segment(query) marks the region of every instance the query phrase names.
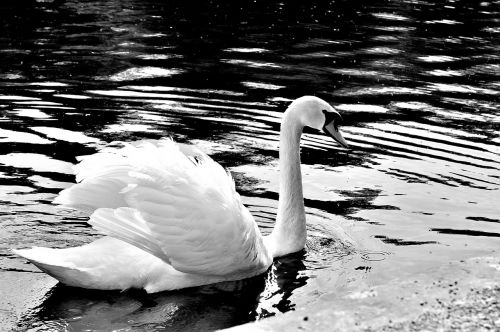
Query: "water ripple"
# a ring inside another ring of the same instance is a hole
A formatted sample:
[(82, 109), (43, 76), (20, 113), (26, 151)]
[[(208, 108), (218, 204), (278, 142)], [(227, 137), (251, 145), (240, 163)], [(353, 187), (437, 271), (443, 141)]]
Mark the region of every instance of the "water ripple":
[(59, 160), (54, 159), (44, 155), (32, 153), (11, 153), (4, 155), (0, 155), (0, 164), (13, 167), (20, 168), (27, 168), (32, 169), (38, 172), (56, 172), (66, 174), (72, 174), (72, 168), (73, 164)]
[(0, 143), (7, 143), (5, 142), (14, 143), (20, 143), (43, 144), (51, 144), (55, 141), (48, 140), (41, 137), (35, 134), (31, 133), (14, 131), (10, 130), (2, 129), (0, 127)]
[(111, 75), (107, 78), (111, 81), (118, 81), (116, 82), (137, 80), (148, 78), (165, 77), (169, 77), (181, 73), (182, 71), (178, 69), (169, 69), (157, 67), (141, 67), (137, 68), (130, 68), (115, 74)]

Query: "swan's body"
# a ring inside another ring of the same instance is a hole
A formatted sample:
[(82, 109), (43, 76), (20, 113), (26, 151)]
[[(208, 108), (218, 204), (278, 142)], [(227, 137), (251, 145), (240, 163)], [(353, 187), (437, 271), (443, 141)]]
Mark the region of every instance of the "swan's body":
[(61, 192), (54, 202), (91, 213), (89, 223), (98, 230), (110, 235), (83, 246), (65, 249), (35, 248), (14, 251), (27, 259), (44, 271), (67, 285), (95, 289), (114, 289), (143, 288), (148, 292), (177, 289), (251, 277), (267, 270), (275, 258), (303, 249), (306, 241), (306, 227), (300, 167), (300, 137), (305, 126), (324, 130), (344, 146), (346, 145), (338, 130), (340, 115), (329, 105), (317, 97), (302, 97), (293, 102), (284, 114), (280, 134), (280, 197), (275, 228), (269, 236), (263, 237), (250, 213), (242, 203), (231, 177), (221, 166), (199, 150), (167, 140), (125, 145), (122, 149), (105, 150), (94, 155), (83, 157), (75, 168), (78, 184)]

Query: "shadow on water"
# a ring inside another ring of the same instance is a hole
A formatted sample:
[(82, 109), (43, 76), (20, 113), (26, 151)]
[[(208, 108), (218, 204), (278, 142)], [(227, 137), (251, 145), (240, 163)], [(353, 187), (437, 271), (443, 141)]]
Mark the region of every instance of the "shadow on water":
[(289, 299), (293, 292), (307, 283), (308, 277), (301, 274), (306, 268), (303, 262), (304, 252), (291, 255), (276, 261), (269, 271), (262, 275), (240, 281), (228, 282), (177, 291), (149, 294), (139, 290), (130, 290), (122, 292), (112, 291), (95, 291), (69, 287), (58, 284), (33, 316), (28, 318), (24, 324), (32, 323), (32, 328), (38, 331), (50, 331), (54, 329), (85, 330), (112, 330), (124, 328), (131, 328), (137, 330), (186, 331), (210, 331), (229, 327), (291, 310), (295, 306)]

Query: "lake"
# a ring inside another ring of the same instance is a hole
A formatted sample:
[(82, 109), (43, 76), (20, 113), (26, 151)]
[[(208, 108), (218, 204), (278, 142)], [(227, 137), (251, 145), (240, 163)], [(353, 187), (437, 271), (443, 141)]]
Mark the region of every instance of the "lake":
[[(278, 146), (280, 117), (290, 102), (301, 95), (317, 95), (332, 104), (344, 117), (343, 133), (351, 148), (346, 151), (323, 134), (307, 129), (302, 140), (302, 167), (309, 236), (306, 250), (277, 260), (267, 274), (244, 281), (151, 295), (138, 292), (93, 292), (56, 285), (41, 303), (18, 319), (17, 326), (35, 331), (67, 330), (202, 331), (225, 328), (316, 304), (325, 295), (340, 298), (367, 285), (388, 285), (434, 268), (485, 254), (497, 257), (500, 246), (500, 37), (498, 1), (310, 1), (303, 3), (276, 1), (191, 1), (127, 0), (89, 1), (59, 0), (17, 1), (7, 0), (0, 3), (0, 231), (0, 273), (42, 275), (35, 267), (11, 253), (9, 249), (42, 246), (62, 248), (87, 243), (101, 236), (86, 223), (86, 214), (57, 208), (52, 201), (59, 191), (75, 182), (71, 170), (77, 156), (95, 153), (111, 142), (171, 137), (179, 142), (197, 145), (232, 173), (239, 193), (264, 233), (271, 231), (278, 206)], [(0, 293), (10, 292), (9, 285), (2, 283)]]

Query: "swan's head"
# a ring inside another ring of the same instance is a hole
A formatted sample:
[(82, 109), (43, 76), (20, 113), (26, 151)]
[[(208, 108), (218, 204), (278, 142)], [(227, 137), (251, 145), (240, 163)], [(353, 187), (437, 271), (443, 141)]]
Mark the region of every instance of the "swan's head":
[(348, 144), (343, 137), (339, 129), (343, 121), (341, 115), (329, 104), (320, 98), (313, 96), (305, 96), (295, 100), (290, 106), (289, 109), (297, 109), (299, 117), (303, 125), (324, 132), (331, 137), (343, 147), (348, 148)]

